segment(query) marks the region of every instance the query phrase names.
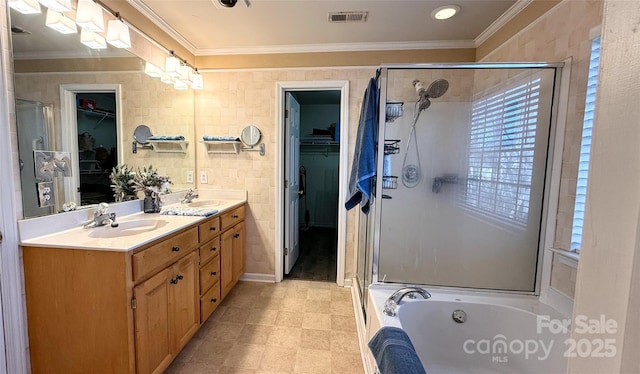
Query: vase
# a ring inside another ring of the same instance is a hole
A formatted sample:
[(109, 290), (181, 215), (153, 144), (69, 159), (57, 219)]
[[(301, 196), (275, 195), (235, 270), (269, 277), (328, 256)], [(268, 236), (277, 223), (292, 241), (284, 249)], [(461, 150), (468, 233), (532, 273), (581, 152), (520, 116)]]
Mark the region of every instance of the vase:
[(145, 194), (145, 197), (143, 203), (143, 208), (145, 213), (159, 213), (160, 211), (160, 202), (159, 198), (157, 194)]

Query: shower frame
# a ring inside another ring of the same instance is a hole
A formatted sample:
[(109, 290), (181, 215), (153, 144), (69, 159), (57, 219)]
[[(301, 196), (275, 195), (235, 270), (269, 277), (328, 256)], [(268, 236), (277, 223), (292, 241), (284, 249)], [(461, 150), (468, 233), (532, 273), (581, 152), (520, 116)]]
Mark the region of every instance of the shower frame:
[[(380, 64), (378, 82), (380, 91), (379, 118), (380, 127), (378, 144), (385, 144), (385, 132), (382, 126), (386, 125), (386, 115), (387, 87), (389, 70), (402, 69), (410, 70), (431, 69), (554, 69), (552, 106), (551, 112), (548, 149), (547, 153), (542, 212), (537, 254), (534, 291), (493, 290), (462, 287), (454, 287), (459, 290), (494, 292), (527, 295), (540, 295), (543, 272), (543, 256), (545, 249), (545, 245), (554, 235), (548, 231), (553, 231), (555, 224), (555, 216), (557, 209), (557, 194), (553, 188), (559, 186), (559, 161), (554, 161), (554, 154), (561, 158), (564, 138), (564, 121), (566, 114), (566, 104), (568, 88), (568, 79), (562, 80), (563, 70), (569, 68), (565, 62), (551, 63), (450, 63), (428, 64)], [(360, 289), (361, 300), (365, 311), (367, 300), (366, 290), (369, 284), (387, 284), (425, 286), (417, 284), (381, 282), (379, 278), (379, 269), (382, 213), (380, 207), (381, 199), (374, 198), (374, 202), (369, 216), (361, 215), (361, 219), (366, 219), (367, 230), (373, 230), (372, 243), (367, 242), (361, 247), (366, 251), (365, 258), (371, 256), (371, 260), (365, 260), (364, 279), (357, 279)], [(383, 161), (380, 155), (377, 159), (376, 196), (383, 197)], [(446, 286), (428, 286), (435, 288), (449, 288)], [(360, 268), (355, 273), (360, 277)], [(366, 276), (372, 276), (368, 281)]]

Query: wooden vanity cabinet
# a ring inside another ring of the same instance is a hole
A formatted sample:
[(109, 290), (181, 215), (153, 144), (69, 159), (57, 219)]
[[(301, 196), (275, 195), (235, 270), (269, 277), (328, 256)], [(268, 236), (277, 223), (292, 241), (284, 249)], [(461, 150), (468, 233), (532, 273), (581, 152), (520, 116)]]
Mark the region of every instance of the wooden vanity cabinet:
[(226, 213), (212, 217), (130, 252), (34, 247), (23, 246), (23, 257), (31, 366), (33, 374), (46, 373), (84, 374), (89, 373), (162, 373), (236, 283), (244, 271), (244, 205)]

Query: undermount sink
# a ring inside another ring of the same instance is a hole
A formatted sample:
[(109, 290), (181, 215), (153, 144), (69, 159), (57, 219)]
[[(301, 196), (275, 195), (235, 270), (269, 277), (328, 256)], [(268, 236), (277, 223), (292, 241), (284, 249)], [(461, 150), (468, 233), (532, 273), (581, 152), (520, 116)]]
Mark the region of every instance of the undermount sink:
[(210, 199), (208, 200), (199, 200), (193, 201), (190, 203), (186, 204), (187, 206), (196, 208), (201, 207), (215, 207), (227, 203), (227, 201), (223, 200), (218, 200)]
[(166, 225), (167, 221), (160, 219), (140, 219), (130, 221), (118, 222), (118, 227), (112, 227), (109, 225), (93, 228), (88, 237), (97, 238), (111, 238), (135, 235), (151, 231)]

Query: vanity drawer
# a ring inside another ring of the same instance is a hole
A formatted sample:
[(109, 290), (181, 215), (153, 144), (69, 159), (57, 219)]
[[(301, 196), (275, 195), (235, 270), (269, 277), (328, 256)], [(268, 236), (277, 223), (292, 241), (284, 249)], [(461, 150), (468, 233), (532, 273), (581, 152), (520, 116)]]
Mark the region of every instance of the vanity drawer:
[(215, 237), (215, 236), (219, 235), (220, 231), (220, 217), (213, 217), (198, 226), (199, 235), (199, 239), (200, 243), (203, 243)]
[(170, 264), (198, 246), (198, 228), (193, 228), (173, 236), (159, 243), (137, 253), (132, 256), (134, 282), (147, 275), (153, 271)]
[(212, 258), (218, 255), (220, 251), (220, 244), (219, 237), (217, 237), (212, 240), (204, 244), (201, 244), (200, 249), (200, 264), (203, 264), (207, 262)]
[(226, 213), (221, 216), (221, 230), (225, 230), (225, 229), (234, 225), (238, 222), (244, 220), (245, 216), (245, 206), (243, 205), (231, 211)]
[(201, 297), (200, 302), (201, 314), (200, 312), (201, 323), (205, 322), (217, 307), (221, 300), (220, 297), (220, 283), (218, 282)]
[(217, 257), (205, 265), (200, 268), (200, 294), (207, 290), (215, 283), (219, 280), (220, 274), (220, 264), (219, 257)]

